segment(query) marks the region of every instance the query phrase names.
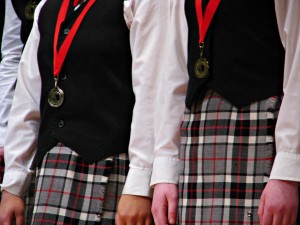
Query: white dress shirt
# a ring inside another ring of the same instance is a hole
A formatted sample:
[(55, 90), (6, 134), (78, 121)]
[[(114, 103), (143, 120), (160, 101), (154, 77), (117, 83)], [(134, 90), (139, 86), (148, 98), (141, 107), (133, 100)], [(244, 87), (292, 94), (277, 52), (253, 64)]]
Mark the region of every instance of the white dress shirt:
[[(184, 103), (188, 81), (187, 64), (187, 27), (184, 9), (184, 0), (128, 0), (123, 3), (125, 20), (130, 30), (130, 41), (133, 59), (132, 66), (133, 87), (136, 99), (136, 103), (134, 108), (129, 151), (130, 161), (130, 169), (123, 193), (146, 196), (152, 195), (150, 186), (159, 183), (178, 183), (178, 151), (180, 143), (179, 129), (185, 105)], [(29, 167), (35, 154), (36, 142), (40, 119), (39, 106), (41, 82), (37, 65), (37, 48), (39, 40), (39, 34), (36, 20), (33, 29), (26, 46), (22, 57), (18, 75), (18, 81), (11, 114), (5, 149), (6, 170), (2, 189), (21, 196), (25, 193), (29, 184), (27, 179), (30, 175)], [(300, 181), (300, 118), (300, 63), (300, 32), (300, 15), (299, 10), (300, 4), (299, 0), (276, 0), (276, 12), (282, 41), (286, 51), (286, 58), (284, 78), (284, 90), (285, 94), (279, 116), (276, 135), (277, 154), (272, 173), (271, 178)], [(41, 6), (46, 0), (42, 0), (35, 13), (37, 19)]]
[[(132, 53), (132, 73), (133, 85), (136, 101), (133, 113), (133, 118), (129, 151), (131, 161), (130, 170), (124, 190), (124, 194), (129, 194), (145, 196), (151, 196), (150, 182), (152, 171), (152, 165), (154, 158), (154, 150), (155, 140), (154, 133), (158, 126), (158, 120), (155, 115), (157, 111), (156, 103), (160, 101), (161, 97), (158, 93), (158, 88), (161, 82), (163, 68), (164, 64), (163, 60), (166, 52), (169, 15), (169, 1), (153, 0), (129, 0), (124, 2), (124, 18), (130, 30), (130, 42)], [(11, 193), (20, 196), (24, 196), (30, 183), (31, 170), (29, 169), (36, 151), (36, 144), (40, 121), (39, 103), (40, 101), (41, 83), (37, 59), (37, 52), (40, 36), (37, 24), (37, 19), (35, 19), (31, 33), (24, 49), (19, 68), (18, 75), (18, 80), (8, 125), (7, 137), (5, 143), (5, 161), (6, 165), (2, 188)], [(38, 18), (41, 8), (46, 0), (42, 0), (35, 10), (35, 18)], [(177, 174), (173, 172), (175, 178), (176, 180)], [(161, 176), (161, 172), (157, 175)], [(177, 162), (175, 158), (173, 160)]]
[(1, 50), (2, 54), (2, 60), (0, 64), (0, 147), (3, 147), (5, 134), (6, 133), (8, 116), (11, 106), (17, 74), (17, 70), (22, 51), (23, 45), (20, 39), (21, 22), (17, 16), (14, 10), (12, 5), (11, 0), (5, 0), (5, 21), (3, 33)]

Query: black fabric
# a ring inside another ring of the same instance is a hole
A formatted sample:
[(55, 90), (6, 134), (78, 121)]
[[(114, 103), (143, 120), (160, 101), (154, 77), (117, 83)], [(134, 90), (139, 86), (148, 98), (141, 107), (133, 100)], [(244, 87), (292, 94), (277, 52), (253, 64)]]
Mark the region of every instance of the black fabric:
[[(2, 0), (0, 2), (0, 47), (2, 42), (3, 29), (4, 25), (5, 9), (5, 2), (6, 1)], [(0, 49), (0, 62), (2, 58), (1, 48)]]
[(14, 8), (17, 15), (21, 21), (21, 39), (24, 44), (25, 44), (27, 40), (33, 25), (33, 20), (27, 19), (25, 16), (25, 10), (26, 4), (30, 3), (28, 2), (33, 2), (36, 4), (37, 4), (41, 1), (39, 0), (11, 0)]
[(203, 79), (197, 78), (194, 73), (194, 65), (200, 54), (198, 43), (199, 37), (195, 6), (195, 0), (186, 0), (185, 4), (185, 8), (189, 31), (188, 44), (188, 62), (189, 82), (186, 103), (187, 107), (190, 108), (194, 100), (202, 96), (208, 88), (214, 89), (225, 98), (238, 107), (248, 105), (252, 102), (268, 98), (268, 97), (281, 94), (282, 90), (284, 59), (285, 52), (280, 40), (276, 19), (274, 1), (272, 0), (222, 0), (210, 26), (205, 41), (204, 56), (209, 62), (209, 73), (207, 77)]
[[(38, 60), (42, 83), (40, 108), (41, 114), (41, 124), (39, 132), (37, 152), (34, 160), (33, 167), (38, 165), (44, 154), (59, 142), (72, 149), (76, 149), (79, 155), (89, 162), (94, 162), (107, 157), (127, 152), (128, 148), (134, 97), (131, 78), (131, 66), (132, 62), (129, 41), (129, 32), (123, 17), (123, 2), (119, 0), (96, 1), (85, 16), (71, 45), (65, 61), (58, 85), (65, 93), (65, 100), (62, 106), (55, 108), (50, 107), (47, 101), (48, 92), (54, 87), (53, 70), (53, 43), (55, 26), (58, 13), (62, 0), (47, 1), (41, 10), (38, 20), (38, 25), (40, 32), (40, 41), (38, 51)], [(66, 19), (69, 23), (65, 23), (63, 29), (74, 22), (75, 21)], [(64, 35), (65, 31), (59, 34)]]

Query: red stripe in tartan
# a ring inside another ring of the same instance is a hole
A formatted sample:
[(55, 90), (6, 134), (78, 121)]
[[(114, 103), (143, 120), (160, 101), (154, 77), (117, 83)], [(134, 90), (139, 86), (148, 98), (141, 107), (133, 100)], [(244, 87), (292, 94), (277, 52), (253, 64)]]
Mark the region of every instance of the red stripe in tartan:
[[(49, 190), (47, 197), (46, 205), (45, 210), (46, 213), (47, 211), (48, 204), (47, 203), (49, 202), (50, 194), (52, 191), (50, 191)], [(57, 155), (57, 160), (62, 150), (62, 145), (60, 145), (59, 152)], [(51, 181), (50, 190), (51, 190), (51, 189), (53, 185), (54, 180), (54, 176), (53, 176)], [(58, 162), (56, 162), (54, 172), (54, 174), (56, 174), (56, 170)], [(45, 218), (44, 219), (45, 214), (44, 213), (43, 215), (42, 222)]]
[(246, 221), (242, 222), (242, 223), (238, 221), (228, 220), (199, 220), (195, 221), (191, 220), (183, 220), (185, 221), (180, 221), (180, 223), (186, 223), (194, 225), (195, 224), (209, 224), (213, 223), (218, 224), (220, 225), (225, 223), (226, 224), (231, 224), (229, 225), (236, 224), (252, 224), (250, 225), (255, 224), (259, 224), (259, 222)]

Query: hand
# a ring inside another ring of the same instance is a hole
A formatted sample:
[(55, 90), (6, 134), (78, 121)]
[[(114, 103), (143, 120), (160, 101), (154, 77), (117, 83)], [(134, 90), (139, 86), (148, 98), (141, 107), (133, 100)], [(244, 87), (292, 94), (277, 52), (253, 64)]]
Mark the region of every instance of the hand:
[(159, 184), (155, 185), (154, 192), (152, 207), (152, 212), (154, 219), (156, 225), (176, 224), (177, 213), (178, 197), (178, 190), (177, 185), (173, 184), (169, 184), (161, 183), (163, 184)]
[(116, 218), (116, 225), (149, 225), (153, 224), (152, 220), (153, 221), (151, 213), (151, 199), (147, 197), (131, 195), (122, 195), (119, 202), (118, 207)]
[(24, 217), (24, 210), (25, 206), (24, 205), (24, 201), (19, 197), (15, 195), (8, 193), (10, 192), (2, 191), (2, 196), (0, 208), (0, 225), (12, 225), (15, 219), (15, 224), (18, 225), (23, 225), (25, 224)]
[(278, 180), (270, 180), (267, 184), (263, 192), (261, 197), (259, 206), (258, 213), (260, 220), (260, 225), (293, 225), (296, 221), (298, 210), (298, 184), (297, 182)]

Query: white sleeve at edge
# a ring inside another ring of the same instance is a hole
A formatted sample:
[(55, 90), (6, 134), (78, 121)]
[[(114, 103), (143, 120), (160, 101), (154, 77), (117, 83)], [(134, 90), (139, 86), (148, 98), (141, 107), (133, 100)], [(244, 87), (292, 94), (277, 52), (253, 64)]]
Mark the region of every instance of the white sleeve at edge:
[[(5, 173), (1, 189), (21, 197), (25, 195), (31, 182), (30, 178), (32, 174), (30, 168), (36, 149), (36, 142), (40, 118), (39, 108), (41, 85), (40, 76), (37, 61), (37, 51), (39, 40), (39, 31), (37, 26), (37, 22), (35, 19), (32, 31), (29, 37), (22, 56), (20, 63), (17, 80), (17, 84), (13, 101), (11, 112), (9, 117), (7, 134), (5, 142), (4, 157), (5, 155)], [(43, 0), (36, 9), (35, 14), (36, 19), (41, 7), (41, 5), (46, 1)]]
[(167, 39), (169, 7), (169, 0), (132, 0), (131, 2), (127, 1), (130, 6), (133, 17), (130, 27), (130, 42), (132, 53), (132, 74), (133, 88), (136, 101), (133, 112), (133, 119), (131, 127), (131, 135), (129, 147), (130, 167), (123, 193), (124, 194), (138, 195), (151, 197), (153, 191), (150, 187), (150, 183), (154, 153), (154, 130), (156, 103), (159, 93), (159, 85), (163, 76), (162, 69), (164, 66), (164, 57)]
[(300, 101), (300, 24), (300, 1), (294, 0), (283, 1), (277, 0), (276, 3), (276, 10), (279, 29), (282, 41), (286, 51), (284, 75), (284, 84), (283, 88), (284, 94), (283, 101), (281, 107), (275, 132), (276, 148), (277, 153), (271, 174), (270, 179), (275, 179), (296, 181), (300, 182)]
[(17, 16), (13, 8), (12, 4), (10, 0), (5, 0), (5, 22), (3, 32), (1, 51), (2, 53), (2, 60), (0, 64), (0, 147), (4, 147), (4, 139), (7, 127), (7, 123), (8, 117), (12, 102), (14, 92), (14, 88), (16, 80), (18, 67), (22, 51), (23, 44), (20, 38), (21, 22)]

